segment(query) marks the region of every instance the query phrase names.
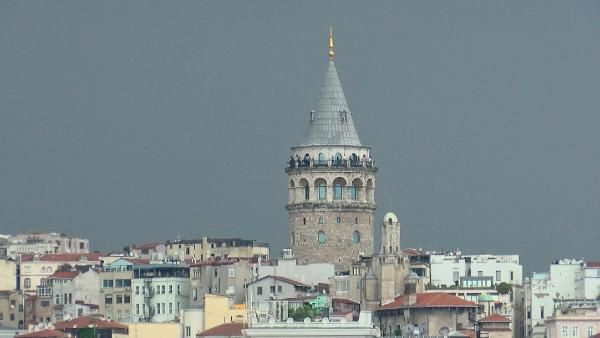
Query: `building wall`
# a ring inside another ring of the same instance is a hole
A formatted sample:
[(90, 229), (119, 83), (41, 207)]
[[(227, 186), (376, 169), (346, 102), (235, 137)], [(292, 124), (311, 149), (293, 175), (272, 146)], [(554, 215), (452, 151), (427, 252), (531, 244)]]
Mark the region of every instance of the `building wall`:
[[(266, 278), (254, 282), (248, 286), (249, 292), (252, 296), (252, 303), (258, 303), (274, 299), (296, 298), (307, 295), (304, 292), (296, 290), (295, 286), (285, 282), (279, 281), (273, 278)], [(275, 292), (271, 292), (271, 287), (275, 288)], [(281, 287), (281, 291), (279, 291), (279, 287)]]
[(236, 240), (211, 240), (204, 236), (201, 240), (190, 240), (168, 243), (165, 248), (166, 256), (180, 260), (189, 259), (199, 261), (208, 260), (218, 258), (247, 258), (260, 257), (267, 260), (269, 256), (269, 248), (267, 244), (257, 241), (253, 241), (240, 239)]
[(74, 294), (73, 296), (76, 301), (81, 301), (86, 304), (100, 305), (100, 274), (94, 270), (91, 269), (86, 272), (80, 274), (73, 279), (74, 287)]
[(75, 301), (73, 297), (74, 292), (73, 281), (69, 279), (52, 279), (50, 282), (52, 287), (53, 321), (59, 321), (77, 317), (74, 308)]
[(461, 324), (463, 329), (473, 328), (475, 322), (469, 319), (469, 313), (463, 309), (451, 308), (413, 308), (409, 310), (396, 310), (376, 311), (376, 324), (384, 331), (386, 336), (390, 336), (394, 335), (394, 331), (408, 323), (415, 325), (424, 325), (426, 328), (424, 335), (437, 336), (439, 331), (443, 327), (447, 327), (452, 331), (457, 329)]
[(17, 286), (17, 271), (16, 266), (17, 268), (16, 262), (11, 260), (0, 260), (0, 291), (5, 290), (15, 290)]
[(163, 338), (170, 337), (177, 338), (182, 337), (182, 331), (180, 323), (128, 323), (129, 331), (128, 338)]
[(182, 309), (180, 313), (180, 318), (182, 333), (182, 337), (186, 338), (195, 337), (199, 333), (205, 331), (204, 320), (205, 315), (203, 309), (199, 308), (192, 308), (188, 309)]
[(305, 284), (313, 286), (322, 283), (329, 284), (329, 277), (333, 277), (335, 273), (334, 264), (328, 263), (298, 264), (296, 259), (281, 259), (277, 260), (276, 265), (258, 265), (258, 279), (269, 275), (285, 277)]
[(586, 267), (584, 273), (584, 299), (597, 299), (600, 295), (600, 267)]
[[(134, 310), (132, 316), (132, 321), (145, 321), (142, 313), (138, 314), (138, 307), (141, 311), (149, 306), (154, 309), (150, 321), (159, 323), (171, 321), (178, 319), (180, 310), (189, 307), (190, 291), (190, 282), (189, 278), (170, 277), (166, 278), (157, 277), (149, 279), (136, 278), (132, 279), (132, 286), (133, 290), (141, 290), (139, 295), (134, 291), (132, 298), (132, 305)], [(159, 314), (156, 307), (160, 305), (161, 309)], [(157, 293), (157, 286), (161, 290)], [(162, 292), (164, 286), (165, 293)], [(149, 299), (145, 295), (150, 295)]]
[[(120, 287), (116, 287), (115, 280), (133, 280), (133, 273), (130, 269), (129, 271), (103, 271), (99, 273), (98, 280), (98, 286), (99, 290), (98, 297), (99, 313), (116, 320), (123, 321), (130, 321), (134, 310), (133, 301), (133, 292), (134, 288), (124, 286)], [(121, 296), (123, 300), (122, 304), (117, 304), (117, 296)], [(109, 287), (104, 281), (112, 281), (112, 287)], [(125, 301), (125, 295), (130, 296), (130, 302)], [(112, 304), (107, 304), (107, 296), (112, 300)], [(90, 288), (94, 287), (90, 284)]]
[(437, 254), (431, 255), (431, 283), (436, 286), (451, 286), (455, 284), (456, 278), (471, 276), (485, 276), (494, 277), (494, 284), (505, 283), (520, 285), (522, 284), (522, 265), (519, 264), (519, 255), (463, 255), (454, 253), (441, 255)]
[[(41, 280), (47, 278), (51, 275), (63, 264), (68, 264), (73, 267), (90, 265), (91, 266), (96, 266), (100, 264), (100, 261), (89, 261), (85, 260), (67, 261), (36, 261), (35, 259), (32, 261), (20, 261), (20, 272), (19, 281), (21, 289), (30, 293), (35, 293), (37, 286), (41, 284)], [(25, 282), (29, 278), (29, 288)]]
[(237, 304), (244, 303), (246, 296), (246, 292), (245, 285), (249, 283), (252, 279), (252, 264), (247, 260), (241, 260), (237, 261), (231, 261), (226, 263), (216, 262), (211, 262), (207, 264), (193, 265), (190, 268), (190, 306), (203, 306), (203, 296), (210, 293), (226, 295), (231, 298), (232, 302)]
[(246, 322), (247, 318), (247, 312), (245, 308), (232, 308), (229, 299), (225, 296), (206, 294), (205, 296), (204, 327), (204, 331), (225, 323), (236, 322)]

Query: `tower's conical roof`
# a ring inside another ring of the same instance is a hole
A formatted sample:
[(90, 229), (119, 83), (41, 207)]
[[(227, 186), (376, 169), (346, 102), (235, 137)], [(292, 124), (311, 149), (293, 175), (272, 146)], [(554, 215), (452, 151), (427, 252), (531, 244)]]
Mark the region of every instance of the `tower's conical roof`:
[(361, 143), (353, 123), (352, 114), (349, 109), (333, 60), (330, 58), (325, 77), (321, 90), (321, 94), (311, 115), (302, 145), (346, 145), (361, 146)]

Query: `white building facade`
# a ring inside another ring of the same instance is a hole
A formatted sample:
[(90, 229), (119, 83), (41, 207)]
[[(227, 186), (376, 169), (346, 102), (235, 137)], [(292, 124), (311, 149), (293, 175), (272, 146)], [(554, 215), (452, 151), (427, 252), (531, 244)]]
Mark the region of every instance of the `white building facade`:
[(486, 254), (476, 255), (463, 255), (459, 252), (452, 252), (443, 254), (430, 254), (431, 284), (438, 287), (443, 286), (451, 287), (460, 281), (461, 277), (492, 277), (494, 284), (506, 283), (516, 285), (522, 285), (522, 266), (519, 262), (519, 255), (490, 255)]

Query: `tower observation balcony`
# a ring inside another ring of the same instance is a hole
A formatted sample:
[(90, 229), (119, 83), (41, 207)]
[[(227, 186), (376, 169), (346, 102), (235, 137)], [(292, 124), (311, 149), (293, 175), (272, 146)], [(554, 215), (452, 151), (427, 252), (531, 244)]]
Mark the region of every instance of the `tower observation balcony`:
[(373, 173), (377, 172), (377, 168), (373, 160), (362, 161), (346, 160), (342, 159), (336, 160), (302, 160), (298, 161), (290, 159), (285, 168), (285, 173), (291, 173), (309, 170), (322, 171), (344, 171), (348, 170), (351, 171), (362, 170)]

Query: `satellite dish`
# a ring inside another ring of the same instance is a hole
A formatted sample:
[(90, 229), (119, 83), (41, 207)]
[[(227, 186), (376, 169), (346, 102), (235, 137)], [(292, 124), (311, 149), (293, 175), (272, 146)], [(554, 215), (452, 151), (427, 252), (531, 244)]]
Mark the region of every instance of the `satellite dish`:
[(422, 335), (426, 332), (426, 328), (425, 324), (422, 324), (418, 326), (418, 331), (419, 333), (417, 334)]
[(413, 326), (411, 324), (407, 324), (403, 326), (402, 329), (403, 332), (410, 335), (411, 334), (413, 333)]
[(442, 336), (447, 336), (449, 333), (450, 332), (448, 327), (441, 327), (439, 330), (439, 334)]

